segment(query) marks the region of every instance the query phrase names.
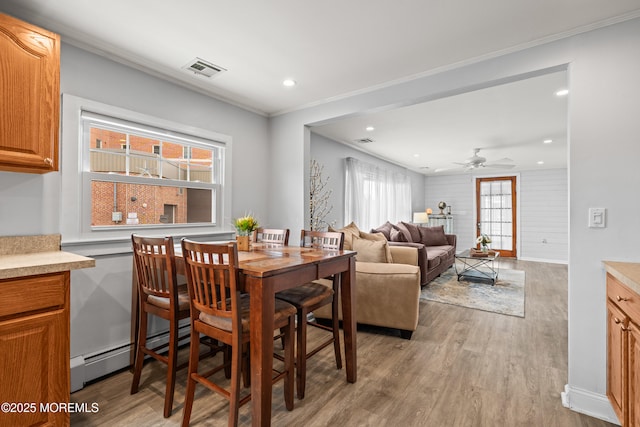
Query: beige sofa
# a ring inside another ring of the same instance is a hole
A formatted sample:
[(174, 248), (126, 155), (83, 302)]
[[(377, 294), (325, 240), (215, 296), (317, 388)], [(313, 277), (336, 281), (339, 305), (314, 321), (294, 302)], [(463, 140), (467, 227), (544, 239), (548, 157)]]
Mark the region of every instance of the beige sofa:
[[(418, 321), (421, 284), (420, 269), (418, 265), (418, 252), (416, 248), (401, 246), (387, 246), (392, 262), (375, 262), (359, 260), (356, 254), (356, 323), (399, 329), (402, 338), (409, 339), (417, 327)], [(331, 319), (331, 313), (330, 306), (326, 306), (314, 312), (314, 316), (319, 319)], [(362, 247), (355, 243), (354, 251)], [(345, 246), (348, 239), (345, 232)], [(371, 237), (367, 232), (362, 234)], [(326, 281), (326, 285), (330, 286), (330, 282)]]

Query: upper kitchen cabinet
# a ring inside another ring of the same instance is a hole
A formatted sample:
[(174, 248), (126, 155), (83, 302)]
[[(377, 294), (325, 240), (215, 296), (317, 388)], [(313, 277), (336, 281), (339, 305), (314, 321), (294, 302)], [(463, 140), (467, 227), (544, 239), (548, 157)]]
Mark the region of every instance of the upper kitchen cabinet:
[(43, 173), (58, 170), (58, 150), (60, 99), (59, 77), (60, 73), (60, 36), (9, 16), (0, 13), (0, 170), (35, 173)]

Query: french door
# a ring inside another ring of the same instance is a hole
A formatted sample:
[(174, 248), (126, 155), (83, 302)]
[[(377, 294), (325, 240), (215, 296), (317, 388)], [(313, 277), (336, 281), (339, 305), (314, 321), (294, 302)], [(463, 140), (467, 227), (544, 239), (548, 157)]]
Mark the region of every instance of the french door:
[(490, 248), (500, 252), (501, 257), (516, 257), (516, 176), (509, 177), (476, 178), (476, 200), (477, 236), (484, 233), (491, 238)]

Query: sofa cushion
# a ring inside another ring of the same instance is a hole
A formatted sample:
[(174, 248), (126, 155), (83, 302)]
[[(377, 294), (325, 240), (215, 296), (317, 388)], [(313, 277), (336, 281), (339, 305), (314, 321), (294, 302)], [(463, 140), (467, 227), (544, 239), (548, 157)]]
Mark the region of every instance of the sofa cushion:
[(344, 241), (343, 250), (352, 250), (352, 242), (353, 236), (359, 236), (360, 231), (355, 223), (351, 221), (351, 223), (344, 227), (340, 229), (333, 229), (330, 225), (328, 230), (332, 232), (344, 232)]
[(390, 232), (390, 237), (389, 241), (396, 242), (408, 242), (407, 238), (403, 232), (399, 230), (395, 225)]
[(363, 262), (383, 263), (387, 263), (387, 254), (388, 246), (386, 241), (378, 240), (372, 240), (353, 236), (352, 247), (357, 253), (355, 257), (356, 261)]
[[(429, 271), (434, 269), (435, 268), (439, 265), (440, 265), (442, 258), (439, 256), (435, 256), (433, 257), (429, 257), (428, 256), (427, 267)], [(426, 252), (429, 253), (429, 251)]]
[(382, 225), (375, 229), (371, 229), (371, 233), (382, 233), (389, 242), (391, 239), (391, 230), (393, 229), (393, 225), (388, 221), (386, 223)]
[(444, 257), (445, 258), (447, 257), (450, 250), (451, 246), (429, 246), (431, 247), (427, 247), (427, 258), (430, 260), (434, 258)]
[(420, 236), (420, 242), (427, 246), (436, 246), (449, 245), (444, 231), (444, 226), (440, 226), (432, 227), (415, 227), (419, 230)]
[[(387, 240), (382, 233), (368, 233), (361, 231), (359, 237), (363, 239), (375, 241), (379, 241), (387, 243)], [(394, 262), (391, 251), (388, 245), (384, 245), (386, 253), (386, 263), (390, 263)]]
[(421, 237), (419, 229), (415, 224), (403, 222), (398, 223), (402, 224), (408, 231), (410, 235), (410, 242), (421, 243)]

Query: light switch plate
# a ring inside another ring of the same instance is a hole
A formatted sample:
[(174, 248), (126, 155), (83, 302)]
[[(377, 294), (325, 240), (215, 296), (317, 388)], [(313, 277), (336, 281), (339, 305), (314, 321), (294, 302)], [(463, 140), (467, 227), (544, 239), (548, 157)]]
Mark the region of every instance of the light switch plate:
[(589, 208), (589, 215), (588, 226), (591, 228), (604, 228), (606, 225), (606, 208)]

